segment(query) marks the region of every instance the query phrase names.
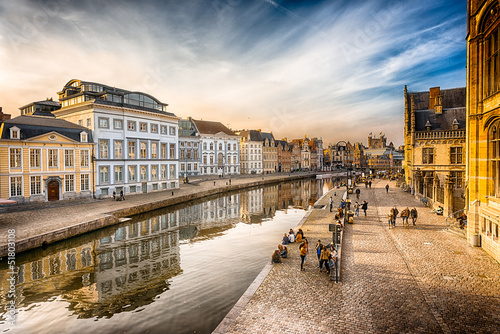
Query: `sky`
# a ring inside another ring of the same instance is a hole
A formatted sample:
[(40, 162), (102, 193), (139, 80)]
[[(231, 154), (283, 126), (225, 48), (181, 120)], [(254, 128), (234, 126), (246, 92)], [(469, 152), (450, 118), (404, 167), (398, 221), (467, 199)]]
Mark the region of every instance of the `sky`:
[(466, 86), (466, 0), (329, 0), (325, 1), (231, 0), (134, 1), (0, 0), (0, 104), (5, 114), (19, 115), (18, 107), (51, 97), (57, 100), (57, 94), (70, 79), (79, 79), (150, 94), (169, 106), (168, 110), (180, 117), (219, 121), (233, 129), (260, 129), (271, 132), (278, 138), (322, 137), (325, 145), (342, 140), (366, 143), (368, 134), (383, 134), (397, 146), (403, 144), (404, 86), (410, 91), (427, 91), (430, 87), (453, 88)]

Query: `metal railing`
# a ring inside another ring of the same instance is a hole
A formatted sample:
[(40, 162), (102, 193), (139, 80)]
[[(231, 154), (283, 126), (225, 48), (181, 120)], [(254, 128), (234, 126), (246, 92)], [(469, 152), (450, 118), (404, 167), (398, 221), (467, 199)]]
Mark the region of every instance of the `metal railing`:
[(451, 225), (456, 225), (454, 226), (461, 227), (454, 223), (450, 223), (450, 218), (456, 219), (455, 214), (456, 215), (461, 212), (465, 211), (465, 207), (464, 209), (459, 210), (452, 213), (446, 217), (445, 222), (446, 228), (444, 229), (449, 229)]

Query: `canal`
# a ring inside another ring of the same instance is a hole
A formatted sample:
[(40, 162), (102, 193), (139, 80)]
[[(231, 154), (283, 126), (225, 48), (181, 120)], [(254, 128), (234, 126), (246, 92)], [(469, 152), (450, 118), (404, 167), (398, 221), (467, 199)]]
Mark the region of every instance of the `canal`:
[(16, 311), (16, 326), (7, 323), (6, 307), (13, 298), (8, 295), (10, 274), (5, 262), (0, 263), (1, 312), (0, 331), (11, 333), (211, 333), (240, 297), (270, 259), (272, 253), (281, 240), (283, 233), (296, 226), (307, 210), (332, 184), (328, 181), (308, 179), (292, 181), (230, 193), (163, 209), (132, 217), (129, 221), (54, 244), (46, 249), (37, 249), (16, 255), (17, 277), (15, 293)]

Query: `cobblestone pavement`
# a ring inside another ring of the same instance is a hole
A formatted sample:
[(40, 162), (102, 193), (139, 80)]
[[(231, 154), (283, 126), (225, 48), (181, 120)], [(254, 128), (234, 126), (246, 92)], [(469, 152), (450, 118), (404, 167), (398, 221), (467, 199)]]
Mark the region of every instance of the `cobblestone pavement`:
[[(107, 216), (111, 212), (120, 209), (153, 202), (184, 195), (193, 194), (198, 192), (227, 186), (230, 178), (214, 178), (193, 177), (193, 183), (187, 184), (181, 184), (180, 188), (173, 190), (174, 195), (172, 197), (172, 190), (126, 196), (126, 201), (114, 201), (110, 199), (97, 200), (87, 199), (24, 204), (4, 206), (0, 206), (0, 245), (7, 244), (7, 229), (16, 229), (16, 240), (20, 240), (95, 219)], [(287, 178), (289, 173), (277, 174), (231, 177), (231, 186), (255, 182), (261, 180), (275, 178)], [(301, 175), (310, 173), (292, 173), (291, 176)]]
[[(397, 188), (393, 182), (387, 194), (384, 188), (388, 181), (376, 180), (370, 189), (361, 188), (361, 201), (366, 200), (369, 204), (367, 215), (355, 218), (355, 224), (345, 226), (342, 255), (342, 281), (338, 284), (329, 281), (325, 273), (320, 273), (314, 247), (317, 240), (331, 241), (331, 234), (328, 230), (328, 224), (332, 222), (333, 214), (326, 210), (315, 209), (302, 227), (310, 244), (305, 272), (301, 272), (297, 243), (290, 246), (290, 256), (281, 264), (276, 264), (227, 333), (500, 333), (500, 265), (480, 249), (468, 245), (463, 237), (443, 230), (445, 218), (433, 214), (410, 195)], [(399, 217), (395, 228), (388, 229), (386, 214), (392, 205), (397, 205), (400, 211), (406, 206), (418, 208), (419, 217), (416, 226), (403, 227)], [(326, 195), (322, 201), (325, 205), (329, 199)]]

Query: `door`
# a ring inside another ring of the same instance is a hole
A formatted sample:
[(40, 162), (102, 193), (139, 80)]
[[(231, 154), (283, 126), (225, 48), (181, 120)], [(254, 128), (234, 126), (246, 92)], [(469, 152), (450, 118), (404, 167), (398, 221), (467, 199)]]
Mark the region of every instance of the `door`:
[(59, 182), (55, 180), (53, 180), (48, 182), (47, 187), (48, 197), (48, 201), (54, 201), (59, 200)]
[(147, 182), (143, 182), (145, 183), (142, 183), (142, 191), (143, 193), (147, 193)]

